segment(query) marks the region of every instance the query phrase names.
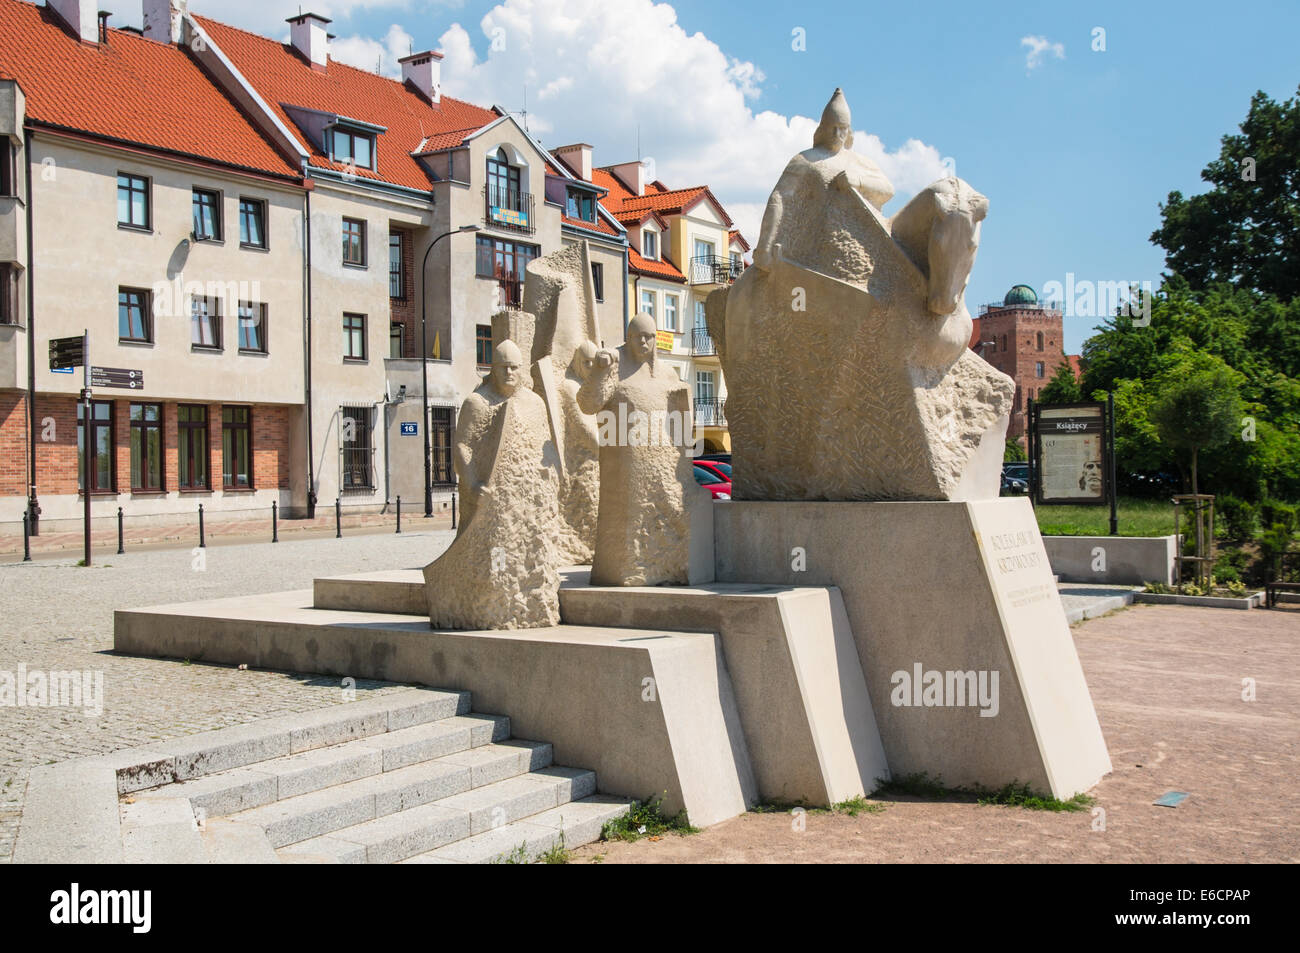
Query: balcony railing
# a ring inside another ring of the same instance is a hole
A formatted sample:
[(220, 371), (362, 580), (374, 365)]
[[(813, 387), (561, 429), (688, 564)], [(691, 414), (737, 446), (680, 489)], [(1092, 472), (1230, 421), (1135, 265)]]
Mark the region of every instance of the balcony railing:
[(734, 262), (729, 258), (713, 255), (692, 257), (689, 262), (689, 277), (691, 285), (726, 285), (735, 281), (744, 269), (744, 262)]
[(522, 307), (522, 295), (523, 283), (520, 279), (498, 278), (498, 307), (509, 310), (514, 310)]
[(693, 330), (692, 351), (694, 355), (700, 356), (717, 355), (716, 345), (709, 332), (706, 328), (697, 327)]
[(726, 427), (725, 410), (725, 401), (715, 397), (713, 398), (696, 398), (694, 402), (694, 417), (696, 426), (720, 427)]
[(485, 223), (491, 227), (533, 235), (535, 231), (533, 196), (529, 193), (519, 190), (489, 185), (483, 189), (485, 208)]

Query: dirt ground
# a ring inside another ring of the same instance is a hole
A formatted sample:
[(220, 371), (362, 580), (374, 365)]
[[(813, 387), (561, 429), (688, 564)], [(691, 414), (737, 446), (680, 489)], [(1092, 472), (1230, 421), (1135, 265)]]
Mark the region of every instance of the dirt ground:
[[(874, 798), (885, 810), (857, 816), (808, 814), (801, 832), (789, 813), (749, 813), (692, 835), (624, 843), (598, 842), (573, 851), (574, 863), (707, 863), (1054, 862), (1183, 863), (1300, 862), (1300, 790), (1296, 748), (1300, 743), (1300, 608), (1243, 611), (1181, 606), (1136, 606), (1074, 627), (1073, 634), (1114, 767), (1090, 793), (1098, 800), (1087, 812), (1061, 813), (904, 797)], [(1191, 795), (1175, 808), (1153, 806), (1154, 800), (1172, 789)], [(1244, 699), (1251, 678), (1255, 700)]]

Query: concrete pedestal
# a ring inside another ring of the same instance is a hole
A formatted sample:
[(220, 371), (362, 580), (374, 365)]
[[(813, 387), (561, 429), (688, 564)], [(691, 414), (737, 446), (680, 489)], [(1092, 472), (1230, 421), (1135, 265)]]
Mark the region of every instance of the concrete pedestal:
[(1064, 799), (1091, 787), (1112, 768), (1029, 501), (1010, 498), (968, 502), (732, 502), (714, 507), (717, 581), (838, 587), (844, 601), (890, 770), (895, 777), (924, 772), (950, 786), (979, 785), (997, 788), (1015, 780)]

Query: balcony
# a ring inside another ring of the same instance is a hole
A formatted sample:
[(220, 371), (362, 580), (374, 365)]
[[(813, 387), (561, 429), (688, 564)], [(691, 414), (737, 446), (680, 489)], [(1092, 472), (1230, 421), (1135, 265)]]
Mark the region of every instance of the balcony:
[(530, 235), (535, 233), (534, 206), (533, 196), (529, 193), (519, 190), (502, 188), (489, 185), (483, 189), (485, 207), (484, 218), (485, 224), (492, 228)]
[(523, 283), (520, 279), (508, 278), (497, 278), (498, 296), (497, 306), (504, 310), (519, 310), (522, 306), (522, 299)]
[(695, 427), (726, 427), (725, 410), (725, 400), (714, 397), (715, 398), (696, 398), (694, 402), (694, 413)]
[(725, 286), (735, 281), (744, 269), (743, 261), (734, 262), (729, 258), (713, 255), (692, 257), (689, 261), (689, 280), (691, 285), (706, 285)]
[(717, 355), (716, 345), (707, 328), (697, 327), (693, 330), (692, 339), (692, 353), (696, 356), (713, 356)]

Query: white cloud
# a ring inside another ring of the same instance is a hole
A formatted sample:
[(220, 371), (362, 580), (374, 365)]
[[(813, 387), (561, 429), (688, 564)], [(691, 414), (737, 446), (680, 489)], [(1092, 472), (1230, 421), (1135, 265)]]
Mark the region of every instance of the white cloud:
[[(484, 16), (475, 35), (455, 23), (441, 36), (443, 93), (517, 112), (523, 105), (526, 85), (529, 130), (548, 147), (580, 140), (594, 144), (596, 165), (610, 165), (636, 158), (638, 135), (643, 156), (654, 158), (656, 175), (672, 188), (708, 184), (753, 244), (767, 197), (790, 156), (811, 146), (817, 119), (754, 109), (766, 77), (756, 64), (731, 57), (703, 33), (687, 34), (671, 5), (644, 0), (504, 0)], [(857, 132), (854, 148), (880, 164), (903, 199), (946, 173), (938, 149), (913, 138), (890, 152), (874, 134)], [(816, 117), (833, 90), (807, 105)], [(854, 89), (845, 91), (852, 104)]]
[(1040, 67), (1049, 53), (1057, 59), (1065, 59), (1065, 49), (1063, 43), (1050, 41), (1045, 36), (1034, 35), (1021, 37), (1020, 44), (1028, 50), (1025, 63), (1027, 74)]
[(330, 42), (329, 56), (333, 59), (361, 69), (395, 78), (402, 74), (398, 59), (413, 52), (413, 37), (397, 24), (392, 24), (382, 41), (356, 35), (336, 39)]

